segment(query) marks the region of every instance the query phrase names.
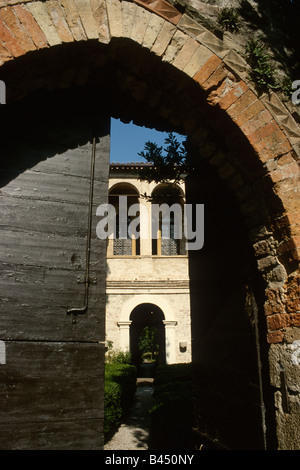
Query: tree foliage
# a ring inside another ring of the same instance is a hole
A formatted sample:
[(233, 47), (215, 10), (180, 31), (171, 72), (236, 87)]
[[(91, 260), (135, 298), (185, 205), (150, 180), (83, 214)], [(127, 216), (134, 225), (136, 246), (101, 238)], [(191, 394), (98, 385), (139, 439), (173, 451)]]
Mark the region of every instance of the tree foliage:
[(173, 133), (169, 133), (167, 138), (165, 140), (165, 146), (163, 147), (157, 145), (156, 143), (148, 141), (145, 144), (145, 149), (137, 154), (145, 159), (151, 165), (147, 166), (140, 170), (139, 176), (141, 180), (145, 180), (149, 182), (162, 183), (171, 183), (176, 184), (183, 180), (194, 168), (194, 154), (189, 138), (180, 143)]
[(142, 355), (146, 353), (151, 353), (153, 358), (153, 356), (158, 352), (157, 335), (158, 331), (156, 327), (150, 327), (146, 326), (142, 331), (142, 332), (139, 338), (139, 342), (138, 345)]

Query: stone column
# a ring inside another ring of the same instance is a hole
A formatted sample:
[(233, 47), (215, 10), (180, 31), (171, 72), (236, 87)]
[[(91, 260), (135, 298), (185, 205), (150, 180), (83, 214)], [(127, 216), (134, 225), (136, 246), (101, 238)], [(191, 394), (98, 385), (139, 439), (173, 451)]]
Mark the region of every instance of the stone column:
[(171, 364), (176, 362), (176, 353), (175, 332), (175, 326), (177, 325), (177, 321), (165, 321), (167, 320), (163, 321), (163, 322), (165, 326), (165, 330), (166, 352), (166, 362), (167, 364)]
[(130, 334), (129, 336), (131, 321), (119, 321), (118, 324), (120, 331), (120, 349), (124, 351), (129, 351), (130, 349), (130, 340), (129, 342)]
[(107, 242), (107, 256), (109, 257), (113, 256), (114, 246), (114, 240), (112, 239), (108, 239)]
[(141, 241), (140, 239), (141, 247), (141, 256), (152, 256), (152, 250), (151, 227), (151, 203), (143, 199), (140, 203), (140, 210), (141, 208), (140, 214), (141, 236)]

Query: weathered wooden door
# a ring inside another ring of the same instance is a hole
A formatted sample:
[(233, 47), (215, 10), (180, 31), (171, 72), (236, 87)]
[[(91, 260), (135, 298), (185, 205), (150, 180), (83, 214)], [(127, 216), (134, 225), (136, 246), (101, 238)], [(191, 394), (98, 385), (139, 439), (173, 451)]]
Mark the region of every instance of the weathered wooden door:
[(1, 161), (0, 214), (0, 339), (5, 348), (5, 363), (0, 365), (0, 449), (101, 449), (103, 445), (103, 421), (106, 253), (106, 241), (96, 237), (96, 207), (106, 201), (109, 167), (109, 120), (100, 118), (96, 134), (81, 118), (67, 123), (59, 117), (56, 123), (48, 124), (8, 142), (2, 149)]

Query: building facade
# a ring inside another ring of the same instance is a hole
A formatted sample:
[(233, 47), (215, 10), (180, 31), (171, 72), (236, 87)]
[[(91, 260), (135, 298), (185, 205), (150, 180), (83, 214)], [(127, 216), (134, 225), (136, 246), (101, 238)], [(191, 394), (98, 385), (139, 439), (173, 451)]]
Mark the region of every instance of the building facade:
[[(178, 239), (174, 231), (174, 221), (170, 211), (170, 238), (165, 238), (164, 229), (159, 224), (157, 238), (153, 237), (152, 232), (154, 221), (153, 216), (153, 195), (162, 193), (164, 185), (139, 180), (138, 171), (142, 164), (111, 164), (109, 182), (109, 203), (116, 207), (116, 235), (108, 240), (107, 257), (107, 296), (106, 319), (106, 339), (111, 342), (115, 350), (131, 351), (135, 361), (139, 361), (138, 338), (145, 326), (157, 328), (160, 363), (181, 363), (191, 361), (191, 331), (188, 257), (183, 239)], [(133, 238), (126, 234), (126, 238), (121, 238), (118, 222), (121, 218), (120, 203), (120, 195), (126, 201), (129, 213), (127, 226), (134, 222), (133, 213), (140, 214), (140, 237)], [(184, 200), (184, 183), (177, 187), (183, 204)]]

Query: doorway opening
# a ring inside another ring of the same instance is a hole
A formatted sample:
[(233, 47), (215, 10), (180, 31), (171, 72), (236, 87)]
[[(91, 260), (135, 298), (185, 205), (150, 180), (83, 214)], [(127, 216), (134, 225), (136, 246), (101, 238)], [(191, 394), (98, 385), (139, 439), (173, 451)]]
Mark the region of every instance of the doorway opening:
[[(130, 351), (132, 355), (132, 361), (138, 367), (138, 371), (140, 373), (141, 365), (149, 360), (156, 364), (166, 364), (165, 338), (164, 313), (157, 305), (149, 303), (143, 303), (134, 308), (130, 316), (131, 325), (130, 328)], [(153, 344), (147, 348), (147, 332), (153, 333)]]

